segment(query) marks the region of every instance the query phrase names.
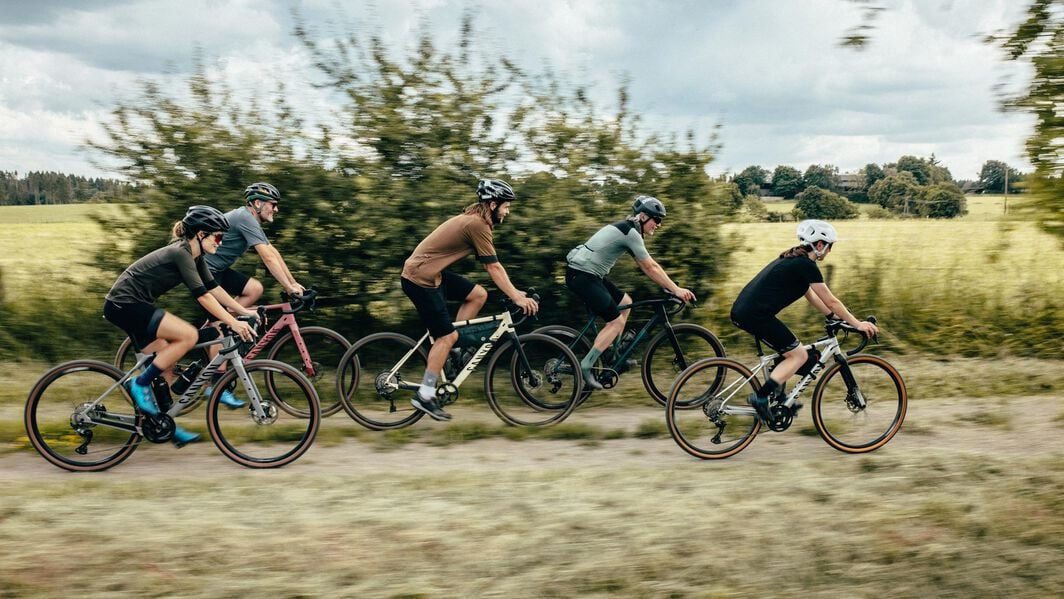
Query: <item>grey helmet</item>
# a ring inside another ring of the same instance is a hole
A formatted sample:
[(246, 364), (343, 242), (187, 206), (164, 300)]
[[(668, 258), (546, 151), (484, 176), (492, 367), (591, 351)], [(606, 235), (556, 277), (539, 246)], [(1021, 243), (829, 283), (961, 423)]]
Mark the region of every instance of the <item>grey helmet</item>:
[(481, 179), (478, 184), (476, 193), (480, 202), (489, 202), (494, 201), (500, 204), (507, 202), (512, 202), (517, 199), (513, 189), (508, 183), (499, 179)]
[(280, 202), (281, 195), (275, 186), (264, 182), (258, 182), (250, 185), (244, 190), (244, 196), (247, 204), (257, 200), (272, 202)]
[(229, 222), (225, 215), (220, 211), (212, 207), (204, 205), (194, 205), (189, 208), (181, 221), (186, 233), (192, 233), (200, 231), (209, 232), (225, 232), (229, 230), (230, 226)]
[(664, 218), (666, 215), (666, 209), (661, 201), (651, 196), (644, 195), (640, 195), (636, 197), (632, 207), (633, 214), (637, 215), (643, 213), (651, 217)]

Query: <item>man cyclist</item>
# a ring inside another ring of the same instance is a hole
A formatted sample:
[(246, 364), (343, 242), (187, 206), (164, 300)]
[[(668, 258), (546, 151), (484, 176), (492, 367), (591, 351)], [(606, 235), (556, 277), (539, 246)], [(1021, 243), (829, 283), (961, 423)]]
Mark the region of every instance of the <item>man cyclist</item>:
[(820, 312), (830, 318), (839, 318), (858, 329), (866, 336), (876, 335), (878, 329), (873, 323), (858, 320), (828, 288), (817, 265), (827, 257), (838, 238), (835, 228), (825, 221), (812, 219), (801, 221), (796, 229), (799, 245), (783, 252), (756, 275), (740, 292), (731, 309), (730, 318), (735, 325), (759, 338), (785, 359), (775, 366), (760, 393), (752, 393), (747, 400), (764, 422), (771, 422), (770, 401), (785, 382), (803, 366), (808, 358), (806, 349), (784, 323), (776, 317), (779, 312), (802, 296)]
[(566, 284), (589, 308), (592, 312), (607, 322), (599, 332), (591, 349), (581, 362), (584, 381), (592, 389), (603, 389), (591, 370), (594, 363), (624, 329), (631, 309), (619, 310), (619, 305), (632, 304), (632, 298), (610, 281), (606, 277), (622, 254), (627, 253), (633, 256), (641, 270), (653, 281), (686, 302), (696, 300), (693, 292), (674, 283), (660, 265), (651, 257), (644, 244), (644, 236), (654, 234), (666, 216), (666, 209), (661, 201), (651, 196), (638, 195), (633, 203), (632, 214), (623, 220), (604, 226), (584, 243), (572, 249), (567, 255)]
[(440, 407), (436, 400), (436, 385), (439, 375), (458, 336), (446, 306), (447, 301), (462, 301), (455, 320), (467, 320), (475, 317), (487, 300), (487, 291), (481, 286), (446, 269), (453, 264), (471, 253), (482, 263), (497, 287), (528, 315), (538, 312), (538, 303), (521, 292), (512, 284), (496, 253), (493, 241), (493, 229), (505, 219), (516, 196), (508, 183), (498, 179), (480, 180), (476, 190), (478, 201), (466, 207), (463, 213), (447, 220), (420, 242), (405, 262), (401, 277), (402, 289), (415, 306), (421, 321), (434, 340), (427, 358), (427, 366), (422, 383), (411, 401), (413, 406), (437, 420), (450, 420), (451, 416)]
[[(156, 353), (155, 358), (137, 378), (127, 381), (126, 387), (138, 409), (151, 416), (160, 413), (151, 388), (152, 382), (164, 372), (172, 379), (172, 366), (188, 352), (200, 339), (197, 329), (182, 319), (154, 305), (156, 298), (183, 282), (203, 309), (226, 324), (243, 339), (249, 341), (255, 337), (248, 323), (236, 320), (226, 308), (240, 315), (255, 316), (255, 312), (244, 307), (217, 285), (206, 264), (205, 257), (216, 252), (224, 234), (231, 226), (221, 211), (208, 206), (197, 205), (189, 208), (185, 216), (172, 229), (174, 239), (171, 243), (144, 256), (124, 270), (105, 297), (104, 318), (127, 333), (136, 349), (142, 353)], [(177, 426), (172, 437), (174, 444), (180, 447), (199, 438), (197, 434)]]

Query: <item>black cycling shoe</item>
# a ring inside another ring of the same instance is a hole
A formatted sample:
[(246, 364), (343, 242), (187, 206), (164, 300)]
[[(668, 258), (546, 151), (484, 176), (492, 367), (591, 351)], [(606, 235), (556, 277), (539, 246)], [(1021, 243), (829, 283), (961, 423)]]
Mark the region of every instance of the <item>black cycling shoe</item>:
[(447, 421), (451, 420), (452, 416), (443, 410), (434, 399), (427, 399), (420, 397), (416, 392), (414, 396), (411, 400), (411, 404), (417, 409), (427, 414), (434, 419), (438, 421)]
[(769, 409), (769, 400), (766, 398), (758, 396), (756, 393), (752, 393), (747, 399), (747, 403), (754, 408), (758, 416), (763, 422), (768, 423), (773, 420)]

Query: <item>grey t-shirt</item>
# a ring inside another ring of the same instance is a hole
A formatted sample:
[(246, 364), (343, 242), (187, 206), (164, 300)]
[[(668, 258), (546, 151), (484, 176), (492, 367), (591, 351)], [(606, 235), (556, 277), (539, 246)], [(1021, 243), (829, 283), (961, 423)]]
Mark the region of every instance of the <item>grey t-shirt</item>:
[(623, 253), (630, 253), (638, 262), (650, 257), (639, 229), (638, 223), (628, 220), (624, 220), (603, 227), (584, 243), (571, 250), (567, 256), (567, 263), (572, 268), (604, 278), (609, 272)]
[(225, 214), (231, 227), (224, 235), (222, 244), (214, 255), (207, 255), (207, 261), (211, 272), (218, 272), (232, 266), (240, 256), (244, 254), (248, 248), (256, 245), (269, 243), (261, 225), (252, 213), (248, 211), (246, 207), (240, 207)]
[(217, 286), (202, 255), (193, 259), (188, 241), (183, 240), (171, 243), (144, 256), (125, 269), (108, 293), (106, 299), (114, 303), (121, 304), (139, 303), (153, 304), (159, 296), (183, 282), (188, 288), (194, 297), (198, 297)]

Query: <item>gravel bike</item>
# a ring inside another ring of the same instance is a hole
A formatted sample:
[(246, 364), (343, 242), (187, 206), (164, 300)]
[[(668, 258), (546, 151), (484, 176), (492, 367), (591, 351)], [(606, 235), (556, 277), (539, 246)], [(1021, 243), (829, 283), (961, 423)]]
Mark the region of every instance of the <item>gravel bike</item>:
[[(789, 429), (802, 405), (798, 399), (818, 375), (822, 375), (812, 391), (812, 417), (816, 431), (830, 446), (847, 453), (866, 453), (883, 446), (899, 431), (908, 406), (906, 386), (899, 372), (882, 357), (859, 353), (870, 340), (859, 333), (860, 344), (846, 351), (842, 346), (849, 334), (858, 330), (842, 321), (833, 319), (826, 322), (824, 337), (805, 347), (809, 354), (808, 362), (797, 372), (802, 377), (788, 394), (783, 386), (770, 401), (771, 422), (765, 423), (770, 430), (780, 432)], [(760, 391), (759, 375), (766, 377), (783, 358), (778, 354), (764, 355), (760, 339), (755, 338), (759, 364), (752, 370), (734, 359), (712, 358), (699, 361), (681, 373), (670, 390), (665, 412), (669, 433), (684, 451), (703, 459), (727, 458), (746, 448), (759, 432), (762, 422), (746, 400), (749, 395)]]
[[(270, 468), (286, 465), (303, 455), (313, 442), (320, 423), (320, 409), (314, 386), (299, 370), (285, 363), (271, 360), (243, 361), (240, 338), (223, 325), (224, 338), (205, 340), (194, 347), (222, 343), (222, 351), (194, 376), (186, 377), (187, 387), (172, 399), (169, 385), (159, 376), (152, 386), (161, 413), (153, 417), (136, 409), (123, 384), (154, 359), (154, 354), (145, 356), (126, 372), (98, 360), (73, 360), (50, 369), (32, 388), (26, 402), (24, 422), (31, 445), (47, 460), (58, 467), (73, 471), (99, 471), (115, 466), (129, 457), (144, 440), (157, 444), (171, 440), (175, 425), (174, 418), (196, 401), (224, 362), (229, 368), (214, 385), (206, 407), (207, 428), (212, 441), (226, 457), (248, 468)], [(218, 400), (226, 388), (247, 405), (231, 410)], [(253, 323), (253, 317), (239, 317)], [(261, 392), (270, 385), (270, 393)]]
[[(280, 312), (281, 316), (274, 321), (270, 327), (246, 352), (245, 359), (252, 360), (265, 350), (267, 359), (283, 362), (296, 367), (314, 384), (320, 399), (322, 416), (327, 417), (341, 410), (340, 397), (333, 392), (337, 387), (337, 367), (343, 354), (351, 345), (349, 341), (336, 331), (320, 326), (299, 326), (295, 315), (300, 311), (314, 311), (318, 294), (317, 288), (309, 287), (304, 294), (293, 294), (281, 293), (282, 303), (263, 306), (268, 313)], [(128, 336), (121, 345), (115, 357), (114, 364), (121, 370), (127, 370), (142, 357), (136, 353)], [(206, 352), (195, 363), (187, 357), (174, 366), (174, 376), (179, 376), (190, 367), (195, 368), (207, 361)], [(178, 415), (183, 415), (195, 408), (199, 403), (195, 401), (184, 407)]]
[[(453, 403), (459, 398), (459, 389), (483, 360), (488, 359), (483, 386), (490, 407), (498, 417), (508, 424), (522, 426), (544, 426), (563, 421), (572, 410), (583, 387), (578, 360), (570, 349), (554, 337), (534, 333), (518, 335), (515, 328), (527, 318), (523, 313), (516, 322), (513, 317), (521, 310), (507, 300), (508, 308), (499, 314), (455, 322), (459, 337), (437, 384), (436, 399), (442, 407)], [(341, 360), (338, 386), (344, 409), (352, 419), (373, 430), (397, 429), (420, 420), (424, 414), (409, 403), (420, 384), (427, 364), (428, 348), (433, 342), (427, 331), (418, 341), (399, 333), (385, 332), (370, 335), (354, 343)], [(348, 390), (339, 388), (343, 381), (355, 382)], [(526, 294), (539, 300), (533, 289)]]
[[(591, 370), (595, 378), (605, 389), (614, 388), (621, 374), (635, 366), (631, 358), (642, 341), (649, 339), (641, 359), (640, 372), (644, 386), (653, 399), (661, 405), (665, 404), (669, 387), (679, 373), (699, 359), (726, 356), (725, 348), (718, 338), (709, 330), (697, 324), (687, 323), (671, 324), (669, 317), (684, 309), (687, 304), (666, 290), (665, 297), (634, 302), (628, 305), (619, 306), (619, 310), (650, 307), (653, 313), (639, 329), (630, 328), (616, 339)], [(595, 315), (591, 313), (586, 323), (580, 331), (564, 325), (547, 325), (532, 332), (560, 338), (580, 359), (588, 353), (598, 332)], [(590, 394), (592, 389), (585, 388), (580, 403)], [(658, 328), (663, 329), (654, 334)]]

